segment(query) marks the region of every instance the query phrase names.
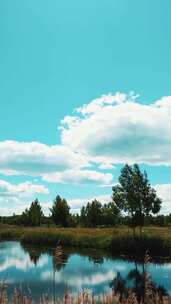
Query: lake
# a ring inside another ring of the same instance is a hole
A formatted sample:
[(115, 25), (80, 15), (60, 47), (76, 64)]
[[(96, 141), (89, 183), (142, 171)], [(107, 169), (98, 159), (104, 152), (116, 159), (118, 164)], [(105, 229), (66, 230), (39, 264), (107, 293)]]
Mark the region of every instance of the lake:
[[(112, 286), (116, 286), (116, 278), (126, 286), (141, 285), (141, 279), (145, 265), (138, 264), (133, 261), (124, 260), (120, 258), (114, 259), (108, 256), (104, 253), (88, 250), (77, 252), (73, 250), (64, 250), (63, 261), (54, 272), (54, 249), (37, 249), (33, 247), (24, 247), (18, 242), (0, 242), (0, 280), (6, 280), (9, 286), (8, 291), (10, 296), (14, 287), (19, 286), (26, 292), (30, 289), (34, 298), (35, 299), (39, 299), (41, 294), (48, 293), (49, 295), (56, 294), (57, 297), (61, 297), (67, 287), (73, 293), (84, 290), (90, 290), (96, 295), (110, 290)], [(148, 270), (151, 276), (153, 283), (162, 286), (163, 290), (165, 289), (171, 294), (171, 263), (167, 262), (162, 264), (148, 264)]]

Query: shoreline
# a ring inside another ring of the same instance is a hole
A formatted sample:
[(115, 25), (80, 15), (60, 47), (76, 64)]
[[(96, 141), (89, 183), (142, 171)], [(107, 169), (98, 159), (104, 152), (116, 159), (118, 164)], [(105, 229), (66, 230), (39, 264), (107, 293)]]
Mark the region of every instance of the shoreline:
[(151, 258), (156, 257), (168, 260), (171, 256), (171, 228), (147, 227), (143, 228), (143, 234), (141, 238), (137, 235), (135, 239), (133, 238), (131, 229), (127, 227), (99, 228), (57, 228), (49, 227), (51, 228), (43, 227), (24, 227), (0, 225), (0, 241), (19, 241), (24, 245), (28, 245), (48, 247), (50, 246), (55, 247), (59, 242), (64, 247), (80, 249), (85, 249), (104, 250), (115, 256), (139, 257), (144, 255), (147, 250), (149, 251)]

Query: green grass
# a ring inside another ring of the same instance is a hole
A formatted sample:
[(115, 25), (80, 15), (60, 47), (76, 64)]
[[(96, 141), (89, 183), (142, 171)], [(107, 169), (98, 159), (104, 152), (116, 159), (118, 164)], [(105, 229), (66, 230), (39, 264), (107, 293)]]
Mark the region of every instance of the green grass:
[(131, 229), (127, 227), (103, 228), (50, 228), (42, 227), (30, 228), (4, 225), (0, 225), (0, 240), (18, 240), (25, 244), (48, 246), (48, 245), (55, 246), (60, 241), (61, 245), (69, 247), (85, 248), (106, 249), (114, 254), (134, 255), (140, 253), (144, 254), (147, 249), (148, 249), (151, 255), (162, 256), (171, 256), (171, 228), (155, 227), (145, 227), (143, 230), (143, 235), (140, 241), (138, 237), (138, 230), (136, 240), (133, 239)]
[(87, 248), (108, 248), (114, 232), (110, 229), (104, 230), (106, 229), (91, 229), (77, 228), (79, 229), (71, 228), (48, 228), (50, 229), (44, 228), (35, 229), (27, 229), (21, 237), (21, 242), (31, 244), (52, 245), (56, 245), (60, 240), (61, 245), (70, 247)]

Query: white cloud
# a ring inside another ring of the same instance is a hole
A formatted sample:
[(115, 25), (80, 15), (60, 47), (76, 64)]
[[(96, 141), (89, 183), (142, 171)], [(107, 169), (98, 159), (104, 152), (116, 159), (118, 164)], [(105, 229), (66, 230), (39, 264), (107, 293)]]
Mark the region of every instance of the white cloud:
[[(29, 254), (27, 253), (16, 245), (17, 246), (12, 249), (10, 249), (9, 248), (7, 252), (6, 248), (1, 248), (1, 258), (0, 273), (7, 272), (8, 272), (10, 268), (16, 268), (16, 269), (24, 272), (35, 267), (34, 263), (30, 260)], [(36, 265), (36, 267), (39, 267), (40, 269), (44, 267), (48, 264), (48, 258), (46, 255), (42, 255), (39, 259)], [(9, 254), (9, 250), (10, 250), (10, 254), (7, 255), (8, 252)], [(2, 262), (3, 259), (3, 264)]]
[(21, 214), (30, 204), (30, 200), (36, 197), (35, 196), (35, 195), (40, 194), (49, 194), (49, 192), (48, 188), (43, 185), (38, 184), (34, 184), (30, 182), (27, 181), (22, 183), (16, 184), (12, 184), (6, 181), (2, 180), (0, 180), (0, 215), (6, 216), (7, 215), (12, 215), (13, 213), (17, 214)]
[(73, 152), (70, 148), (59, 145), (50, 146), (37, 142), (26, 142), (8, 141), (0, 142), (0, 172), (11, 175), (24, 175), (39, 176), (48, 173), (59, 171), (63, 171), (67, 169), (76, 168), (80, 168), (87, 165), (87, 159), (80, 154)]
[[(140, 95), (135, 95), (134, 92), (132, 92), (128, 95), (124, 93), (121, 93), (117, 92), (117, 93), (113, 95), (114, 94), (103, 95), (99, 98), (96, 99), (92, 101), (88, 104), (86, 104), (81, 107), (76, 109), (76, 112), (79, 113), (84, 114), (82, 115), (92, 114), (96, 112), (101, 111), (101, 108), (106, 105), (118, 104), (122, 104), (122, 103), (130, 100), (133, 101)], [(68, 116), (68, 120), (69, 122), (69, 118)], [(70, 119), (71, 121), (71, 116)], [(74, 119), (73, 120), (74, 122)]]
[(163, 201), (161, 212), (163, 213), (167, 213), (170, 212), (171, 214), (171, 184), (159, 184), (155, 186), (155, 188), (157, 192), (157, 194)]
[(103, 167), (107, 164), (108, 168), (114, 164), (120, 163), (133, 162), (157, 165), (161, 164), (166, 165), (171, 165), (171, 156), (170, 152), (171, 148), (171, 96), (165, 97), (158, 101), (147, 105), (137, 102), (133, 92), (129, 95), (118, 93), (116, 94), (103, 96), (76, 110), (75, 116), (67, 116), (61, 123), (61, 136), (62, 144), (73, 150), (88, 156), (91, 161), (98, 163)]
[[(8, 197), (0, 197), (0, 216), (9, 216), (14, 214), (15, 213), (17, 215), (23, 214), (22, 213), (25, 209), (30, 207), (31, 202), (31, 197), (29, 200), (24, 200), (24, 198)], [(46, 202), (41, 200), (40, 202), (43, 212), (45, 215), (49, 215), (50, 213), (49, 207), (50, 209), (52, 206), (52, 201)], [(35, 197), (32, 198), (33, 200)]]
[(65, 170), (67, 171), (54, 173), (44, 175), (43, 178), (45, 181), (53, 183), (64, 183), (81, 184), (85, 184), (83, 185), (90, 184), (107, 184), (111, 183), (113, 178), (112, 174), (108, 173), (102, 173), (97, 171), (89, 170)]
[(87, 168), (91, 167), (87, 157), (83, 154), (72, 151), (69, 147), (60, 145), (53, 146), (49, 146), (41, 143), (35, 142), (27, 142), (5, 141), (0, 143), (0, 173), (7, 175), (26, 175), (35, 177), (40, 176), (45, 181), (55, 183), (73, 183), (77, 184), (82, 183), (86, 183), (107, 184), (112, 181), (112, 175), (108, 173), (101, 173), (97, 171), (93, 170), (87, 170)]
[[(88, 285), (93, 286), (104, 283), (107, 283), (114, 279), (116, 276), (116, 272), (110, 269), (106, 269), (102, 271), (104, 272), (97, 272), (93, 274), (85, 275), (80, 275), (78, 272), (76, 275), (71, 273), (70, 274), (60, 273), (61, 272), (56, 273), (55, 280), (56, 283), (63, 282), (65, 283), (67, 280), (67, 284), (74, 287), (77, 286), (77, 289), (82, 289), (83, 287)], [(47, 280), (51, 280), (53, 279), (50, 271), (45, 271), (41, 273), (41, 278), (46, 281)]]
[(0, 197), (0, 215), (3, 216), (7, 216), (15, 214), (21, 214), (27, 206), (27, 204), (20, 199), (19, 199), (15, 197)]
[(61, 144), (51, 146), (37, 142), (0, 141), (0, 173), (6, 175), (32, 176), (33, 178), (40, 177), (45, 181), (52, 183), (66, 183), (83, 184), (110, 185), (114, 182), (112, 174), (106, 171), (114, 168), (115, 164), (122, 163), (143, 163), (157, 165), (161, 164), (166, 165), (171, 165), (171, 156), (170, 152), (171, 148), (171, 96), (165, 97), (150, 104), (143, 104), (136, 101), (137, 96), (131, 92), (130, 94), (120, 93), (104, 95), (75, 110), (74, 116), (65, 116), (59, 128), (61, 133)]
[(42, 193), (43, 194), (48, 194), (49, 192), (48, 187), (47, 189), (44, 185), (34, 184), (32, 183), (27, 181), (22, 183), (16, 184), (12, 184), (6, 181), (2, 180), (0, 180), (0, 196), (3, 197), (16, 197), (20, 198), (29, 197), (36, 193), (38, 194)]

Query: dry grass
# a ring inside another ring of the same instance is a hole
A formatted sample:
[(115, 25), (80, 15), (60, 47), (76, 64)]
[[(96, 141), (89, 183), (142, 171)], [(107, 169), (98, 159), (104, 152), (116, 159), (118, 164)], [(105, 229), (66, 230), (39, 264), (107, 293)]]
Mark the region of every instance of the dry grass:
[[(53, 234), (60, 235), (69, 236), (77, 238), (82, 237), (110, 238), (114, 236), (132, 236), (132, 229), (126, 226), (121, 226), (109, 228), (78, 228), (80, 227), (74, 228), (63, 228), (49, 227), (51, 228), (45, 227), (24, 227), (8, 225), (0, 224), (0, 238), (10, 237), (19, 238), (26, 234), (27, 235), (42, 234), (55, 235)], [(171, 226), (167, 227), (162, 227), (150, 226), (148, 227), (144, 227), (142, 231), (144, 236), (145, 235), (152, 236), (156, 236), (156, 235), (162, 238), (171, 240)], [(138, 229), (137, 232), (138, 234)]]
[[(113, 292), (101, 295), (96, 297), (86, 292), (80, 293), (79, 293), (75, 296), (74, 294), (74, 296), (68, 292), (65, 292), (63, 299), (56, 299), (55, 302), (53, 300), (49, 300), (48, 296), (47, 295), (43, 295), (40, 299), (39, 304), (169, 304), (171, 303), (171, 299), (168, 297), (162, 297), (157, 293), (153, 293), (151, 289), (150, 291), (148, 288), (145, 295), (144, 300), (139, 301), (134, 293), (130, 291), (127, 297), (123, 298), (120, 301), (120, 295), (118, 294), (113, 293)], [(32, 299), (31, 295), (29, 296), (24, 295), (21, 291), (15, 289), (13, 295), (12, 300), (10, 301), (8, 300), (7, 291), (4, 290), (2, 294), (0, 296), (0, 304), (38, 304)]]

